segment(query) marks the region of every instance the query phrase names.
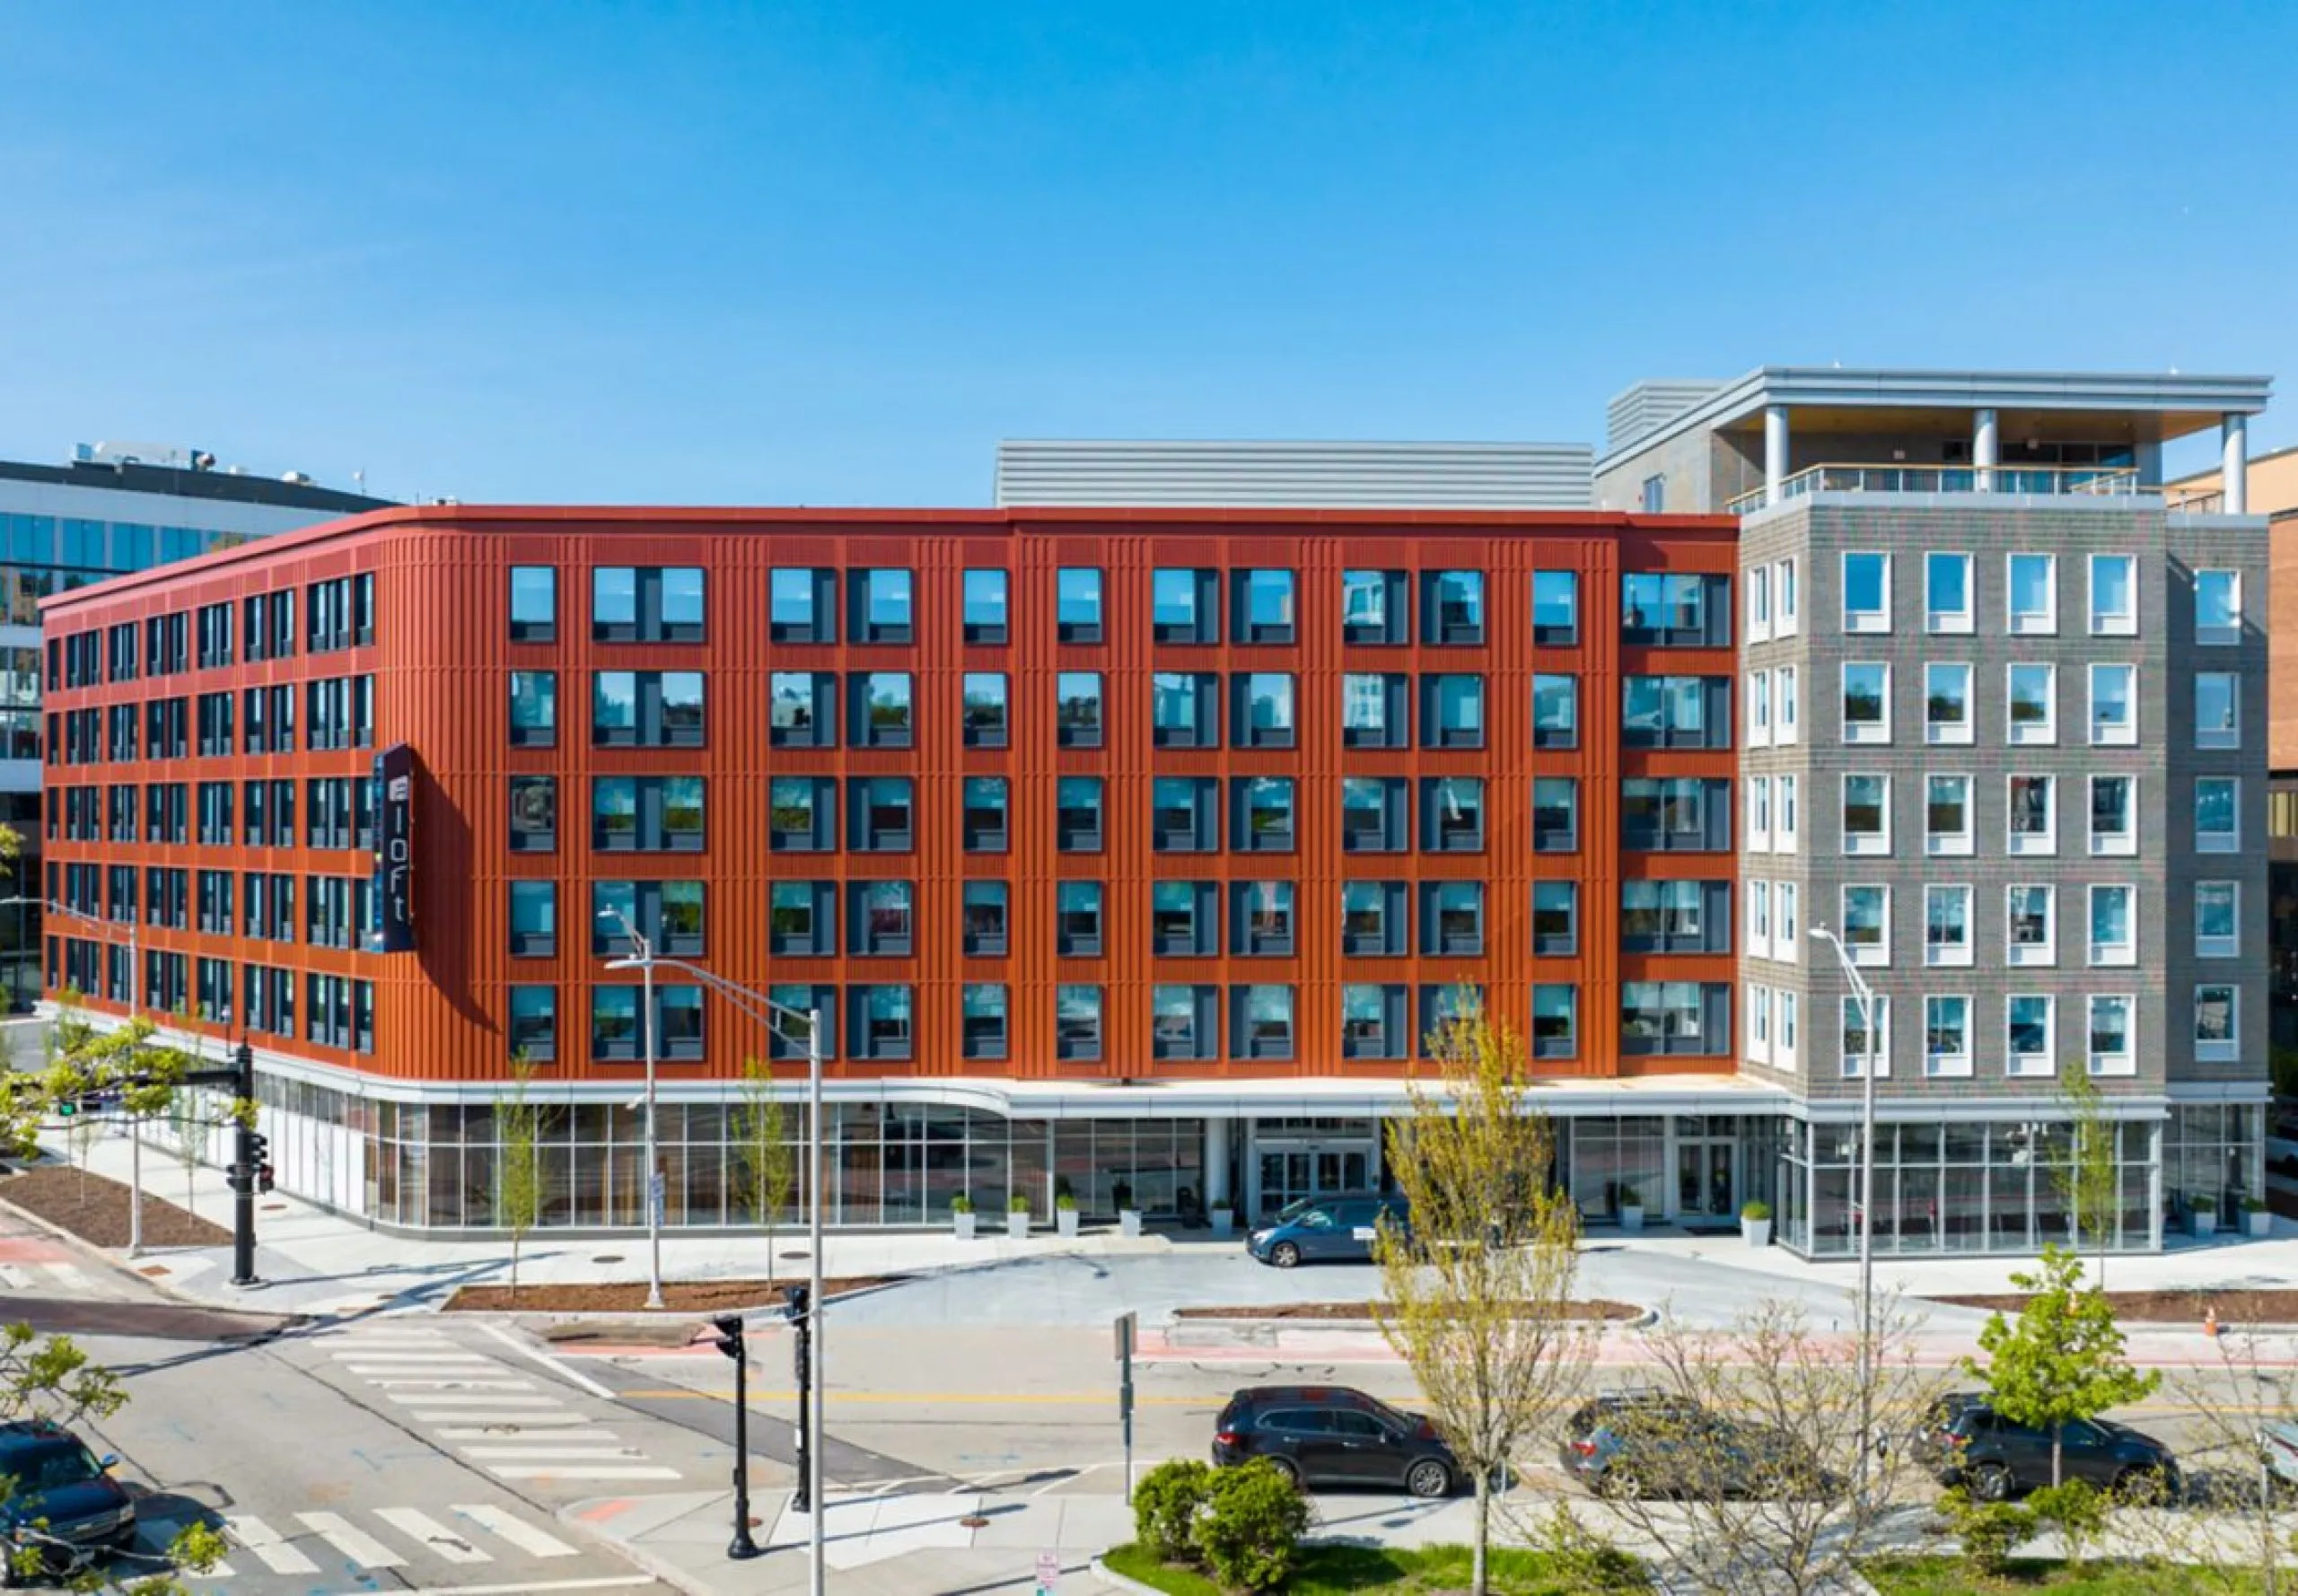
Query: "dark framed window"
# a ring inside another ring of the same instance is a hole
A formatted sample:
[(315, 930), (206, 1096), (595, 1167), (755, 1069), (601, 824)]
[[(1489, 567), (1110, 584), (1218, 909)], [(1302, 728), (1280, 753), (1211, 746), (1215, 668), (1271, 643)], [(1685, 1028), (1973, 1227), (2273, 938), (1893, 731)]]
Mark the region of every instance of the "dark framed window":
[(907, 853), (916, 846), (915, 783), (908, 777), (879, 776), (850, 778), (849, 846), (859, 852)]
[(1578, 573), (1568, 570), (1543, 570), (1533, 573), (1532, 600), (1533, 641), (1539, 645), (1569, 645), (1578, 642), (1579, 586)]
[(1345, 673), (1341, 680), (1341, 725), (1344, 746), (1355, 748), (1403, 748), (1409, 745), (1409, 679), (1403, 673)]
[(837, 573), (831, 569), (803, 567), (777, 567), (769, 573), (769, 637), (773, 642), (828, 644), (837, 641)]
[(1409, 1034), (1408, 989), (1402, 985), (1348, 984), (1340, 987), (1342, 1057), (1355, 1059), (1401, 1059), (1407, 1056), (1406, 1039)]
[(511, 953), (521, 956), (544, 956), (555, 954), (557, 947), (557, 913), (556, 883), (546, 881), (513, 881), (508, 884)]
[(1009, 989), (1004, 984), (968, 983), (961, 989), (961, 1039), (963, 1056), (970, 1059), (1004, 1059), (1010, 1049)]
[(769, 745), (776, 747), (832, 747), (837, 741), (837, 675), (827, 671), (776, 671), (769, 674)]
[(1453, 881), (1424, 882), (1421, 886), (1422, 952), (1434, 956), (1481, 956), (1485, 949), (1485, 895), (1483, 882)]
[(908, 985), (874, 984), (850, 987), (849, 1052), (855, 1058), (895, 1061), (914, 1057), (916, 1041), (913, 1008), (913, 990)]
[(1296, 846), (1296, 782), (1290, 776), (1233, 777), (1231, 811), (1235, 832), (1232, 845), (1239, 852), (1292, 853)]
[(1567, 750), (1578, 747), (1577, 723), (1577, 676), (1567, 674), (1536, 673), (1533, 679), (1532, 715), (1533, 747), (1542, 749)]
[(916, 637), (914, 573), (905, 568), (860, 568), (848, 572), (852, 637), (856, 644), (900, 645), (913, 643)]
[(1341, 939), (1343, 953), (1353, 956), (1397, 956), (1407, 952), (1407, 887), (1403, 881), (1347, 881), (1341, 884)]
[[(509, 987), (505, 1032), (511, 1056), (539, 1063), (553, 1061), (556, 1056), (556, 1030), (557, 987), (545, 985), (521, 985)], [(247, 967), (249, 975), (257, 974), (256, 967)]]
[(1456, 1023), (1483, 1011), (1485, 992), (1479, 984), (1455, 982), (1443, 985), (1428, 984), (1421, 986), (1419, 998), (1421, 1020), (1418, 1055), (1425, 1058), (1434, 1057), (1434, 1041)]
[(1232, 573), (1233, 636), (1239, 644), (1286, 645), (1297, 642), (1297, 576), (1293, 570), (1280, 568), (1241, 569)]
[(1232, 882), (1232, 951), (1239, 955), (1288, 956), (1297, 951), (1297, 919), (1294, 884), (1288, 881), (1259, 880)]
[(1341, 573), (1341, 620), (1344, 641), (1355, 645), (1393, 645), (1409, 642), (1409, 586), (1408, 574), (1403, 571), (1351, 570)]
[[(634, 1061), (644, 1057), (645, 1041), (640, 1017), (642, 987), (635, 986), (593, 986), (592, 1022), (592, 1058), (603, 1062)], [(704, 1057), (703, 988), (697, 985), (658, 983), (654, 988), (653, 1022), (656, 1058), (668, 1061), (697, 1061)]]
[(513, 776), (509, 778), (509, 842), (512, 852), (555, 852), (557, 829), (557, 784), (555, 776)]
[(510, 742), (514, 747), (550, 747), (556, 744), (556, 672), (519, 671), (511, 672), (510, 720)]
[(1002, 776), (964, 777), (962, 792), (962, 822), (964, 846), (968, 853), (1004, 853), (1010, 848), (1011, 809), (1009, 779)]
[(1725, 778), (1671, 777), (1663, 778), (1630, 777), (1621, 780), (1621, 846), (1634, 851), (1725, 852), (1731, 849), (1729, 783)]
[(1535, 1058), (1570, 1058), (1577, 1055), (1576, 987), (1569, 984), (1539, 983), (1532, 987), (1531, 1048)]
[(1667, 880), (1630, 880), (1621, 882), (1620, 943), (1623, 951), (1645, 952), (1686, 952), (1730, 951), (1732, 925), (1730, 882), (1671, 879)]
[(806, 1015), (815, 1016), (821, 1029), (821, 1054), (825, 1059), (838, 1057), (838, 987), (827, 985), (781, 984), (767, 987), (767, 998), (788, 1013), (778, 1025), (768, 1029), (767, 1057), (776, 1060), (803, 1060), (808, 1057), (810, 1034)]
[(1061, 746), (1095, 748), (1102, 745), (1104, 735), (1104, 708), (1101, 674), (1094, 671), (1063, 671), (1057, 673), (1057, 741)]
[(837, 890), (834, 882), (820, 881), (778, 881), (769, 883), (768, 922), (769, 950), (771, 953), (792, 956), (825, 956), (836, 952)]
[(1724, 677), (1632, 675), (1624, 679), (1623, 748), (1731, 748), (1731, 680)]
[(1622, 575), (1622, 643), (1636, 646), (1723, 647), (1732, 645), (1730, 577), (1693, 573), (1627, 573)]
[(868, 956), (909, 956), (915, 950), (916, 889), (912, 881), (898, 880), (873, 880), (848, 883), (854, 907), (849, 918), (854, 954)]
[[(556, 641), (557, 569), (549, 566), (512, 566), (509, 572), (509, 636), (513, 642), (545, 643)], [(548, 993), (550, 988), (533, 988)]]
[(1486, 845), (1485, 783), (1480, 777), (1423, 777), (1424, 850), (1431, 852), (1481, 852)]
[(1232, 672), (1232, 740), (1240, 748), (1290, 749), (1297, 745), (1296, 678), (1290, 672)]
[(1065, 1060), (1097, 1060), (1103, 1056), (1103, 1013), (1102, 989), (1100, 986), (1066, 984), (1056, 987), (1055, 1004), (1057, 1057)]
[(1010, 639), (1010, 574), (1002, 568), (967, 568), (962, 578), (963, 624), (965, 642), (976, 645), (1003, 645)]
[(1063, 881), (1056, 884), (1057, 951), (1065, 957), (1101, 957), (1104, 951), (1104, 888), (1099, 881)]
[(1103, 572), (1094, 567), (1063, 567), (1057, 571), (1057, 624), (1059, 641), (1068, 644), (1098, 644), (1104, 641)]
[(1422, 676), (1422, 746), (1434, 749), (1481, 749), (1486, 743), (1485, 680), (1481, 673), (1428, 673)]
[(1232, 987), (1230, 996), (1232, 1030), (1232, 1054), (1238, 1058), (1272, 1060), (1290, 1059), (1295, 1055), (1294, 989), (1291, 985), (1259, 984)]
[(1621, 1052), (1632, 1055), (1669, 1054), (1722, 1057), (1730, 1051), (1732, 1037), (1729, 983), (1629, 981), (1621, 983)]
[(1159, 956), (1209, 956), (1219, 952), (1217, 883), (1206, 881), (1157, 881), (1151, 888), (1152, 949)]
[(1152, 574), (1153, 635), (1156, 643), (1176, 645), (1210, 645), (1220, 641), (1218, 573), (1211, 569), (1158, 568)]
[(1344, 777), (1340, 783), (1342, 848), (1348, 853), (1404, 852), (1409, 846), (1408, 787), (1404, 777)]
[(1534, 955), (1557, 956), (1576, 954), (1578, 948), (1577, 925), (1577, 882), (1571, 881), (1536, 881), (1531, 887), (1531, 927)]
[(858, 748), (908, 748), (914, 745), (916, 735), (913, 675), (905, 671), (873, 671), (849, 674), (846, 691), (854, 722), (851, 731), (852, 744)]
[(1006, 955), (1010, 948), (1010, 887), (1003, 881), (969, 881), (964, 883), (961, 900), (965, 953), (969, 956), (996, 957)]
[(601, 642), (701, 642), (705, 636), (705, 572), (699, 567), (596, 567), (592, 574), (592, 639)]
[(1210, 985), (1159, 985), (1152, 988), (1152, 1054), (1158, 1060), (1207, 1061), (1218, 1058), (1219, 1006), (1218, 988)]
[(1219, 746), (1219, 679), (1215, 673), (1160, 671), (1152, 674), (1153, 741), (1155, 746), (1172, 748), (1208, 748)]
[(967, 672), (961, 678), (961, 719), (964, 743), (970, 747), (1002, 748), (1009, 745), (1011, 735), (1010, 680), (1004, 672)]
[(704, 778), (680, 777), (597, 777), (592, 781), (592, 845), (600, 851), (700, 851), (704, 842)]
[(704, 740), (704, 673), (699, 671), (605, 671), (593, 672), (592, 745), (658, 748), (702, 746)]
[(658, 953), (678, 956), (698, 956), (705, 952), (705, 885), (699, 881), (594, 881), (592, 885), (592, 951), (598, 956), (618, 951), (627, 945), (628, 927), (635, 926)]
[(1482, 571), (1454, 569), (1423, 573), (1424, 642), (1432, 645), (1482, 645), (1487, 639), (1486, 577)]
[(1066, 853), (1100, 853), (1104, 847), (1105, 785), (1102, 778), (1088, 776), (1062, 776), (1057, 782), (1057, 850)]
[(1152, 832), (1153, 851), (1160, 853), (1215, 852), (1219, 846), (1217, 780), (1210, 777), (1154, 777), (1152, 783)]

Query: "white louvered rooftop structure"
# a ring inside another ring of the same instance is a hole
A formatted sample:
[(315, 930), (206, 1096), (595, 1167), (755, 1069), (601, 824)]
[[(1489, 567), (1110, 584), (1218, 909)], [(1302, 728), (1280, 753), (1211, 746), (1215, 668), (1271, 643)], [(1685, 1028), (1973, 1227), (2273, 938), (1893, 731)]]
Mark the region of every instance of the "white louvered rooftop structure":
[(1492, 509), (1495, 510), (1579, 510), (1592, 504), (1593, 447), (1578, 443), (1479, 443), (1007, 440), (998, 445), (995, 501), (1001, 507), (1054, 506)]

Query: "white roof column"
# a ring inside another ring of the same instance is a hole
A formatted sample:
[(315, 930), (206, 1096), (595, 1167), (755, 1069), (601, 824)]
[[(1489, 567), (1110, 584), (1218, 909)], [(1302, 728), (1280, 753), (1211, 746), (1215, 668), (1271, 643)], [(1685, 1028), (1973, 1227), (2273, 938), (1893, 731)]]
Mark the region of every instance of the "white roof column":
[(1973, 441), (1972, 460), (1977, 471), (1976, 491), (1989, 492), (1995, 487), (1993, 470), (1999, 463), (1999, 425), (1997, 410), (1988, 408), (1976, 409), (1973, 414)]
[(2247, 514), (2247, 415), (2237, 412), (2227, 412), (2222, 416), (2222, 463), (2221, 469), (2223, 511), (2230, 514)]
[(1785, 404), (1769, 404), (1765, 407), (1765, 481), (1767, 504), (1776, 504), (1781, 501), (1790, 460), (1789, 409)]

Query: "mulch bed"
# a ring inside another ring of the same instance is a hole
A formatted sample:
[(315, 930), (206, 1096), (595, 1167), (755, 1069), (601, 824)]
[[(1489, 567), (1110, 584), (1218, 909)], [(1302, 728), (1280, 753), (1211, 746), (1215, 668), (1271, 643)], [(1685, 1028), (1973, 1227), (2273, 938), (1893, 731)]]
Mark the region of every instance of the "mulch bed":
[[(2106, 1295), (2118, 1320), (2134, 1323), (2168, 1323), (2198, 1328), (2206, 1309), (2215, 1309), (2220, 1325), (2231, 1329), (2248, 1324), (2298, 1324), (2298, 1289), (2193, 1288), (2181, 1290), (2109, 1291)], [(2030, 1299), (2022, 1293), (1937, 1295), (1928, 1299), (1948, 1304), (2012, 1313), (2019, 1312)]]
[[(446, 1311), (567, 1313), (645, 1313), (647, 1290), (645, 1282), (521, 1285), (514, 1296), (507, 1285), (467, 1285), (458, 1289), (443, 1306)], [(731, 1279), (692, 1282), (663, 1282), (664, 1312), (719, 1312), (785, 1307), (784, 1287), (808, 1284), (803, 1277), (785, 1279)], [(899, 1276), (829, 1277), (823, 1282), (826, 1298), (894, 1283)]]
[[(127, 1185), (61, 1163), (31, 1168), (0, 1179), (0, 1198), (88, 1241), (105, 1248), (125, 1248), (129, 1241), (131, 1194)], [(233, 1240), (231, 1232), (153, 1195), (147, 1181), (142, 1202), (142, 1241), (146, 1247), (186, 1247), (227, 1245)]]
[[(1362, 1321), (1375, 1319), (1376, 1303), (1369, 1302), (1313, 1302), (1240, 1307), (1185, 1306), (1173, 1309), (1176, 1319), (1201, 1319), (1315, 1321)], [(1601, 1299), (1573, 1302), (1568, 1316), (1574, 1319), (1632, 1320), (1641, 1317), (1645, 1310), (1633, 1304)]]

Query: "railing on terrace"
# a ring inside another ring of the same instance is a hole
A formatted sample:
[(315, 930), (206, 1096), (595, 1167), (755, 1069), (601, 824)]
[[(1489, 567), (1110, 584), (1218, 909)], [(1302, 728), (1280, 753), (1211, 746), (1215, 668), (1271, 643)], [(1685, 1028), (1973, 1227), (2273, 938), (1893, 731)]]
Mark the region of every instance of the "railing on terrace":
[[(1820, 464), (1790, 475), (1781, 485), (1781, 500), (1822, 492), (1870, 492), (1882, 494), (1995, 494), (2027, 495), (2125, 495), (2143, 491), (2136, 468), (1940, 465), (1877, 465)], [(1745, 513), (1764, 505), (1769, 495), (1760, 487), (1733, 497), (1726, 506), (1732, 513)]]

